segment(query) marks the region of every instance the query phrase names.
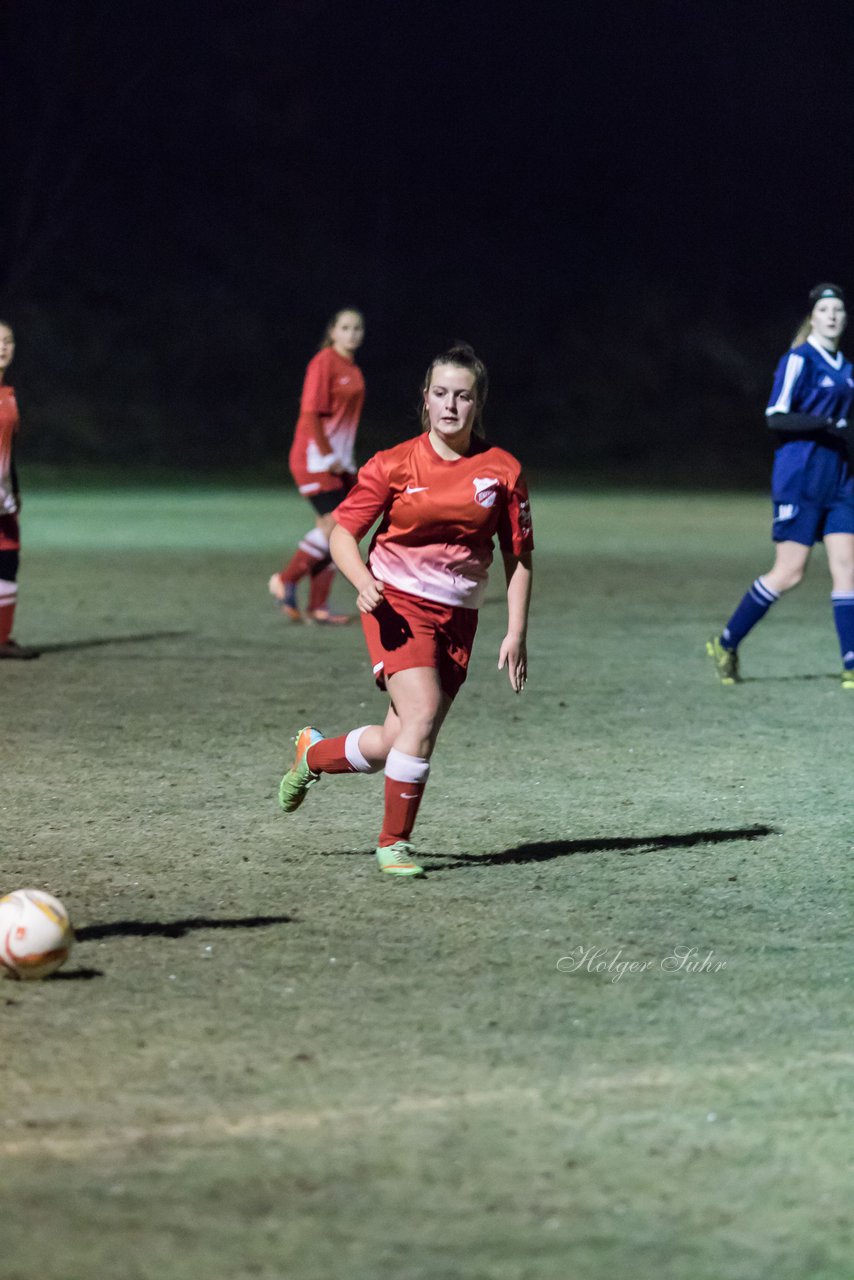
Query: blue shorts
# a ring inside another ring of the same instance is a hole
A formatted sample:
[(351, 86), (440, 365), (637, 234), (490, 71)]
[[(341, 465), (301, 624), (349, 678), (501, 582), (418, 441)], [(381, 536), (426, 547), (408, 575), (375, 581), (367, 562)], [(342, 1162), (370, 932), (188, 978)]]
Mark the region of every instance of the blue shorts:
[(842, 533), (854, 534), (854, 508), (850, 500), (841, 500), (830, 506), (812, 504), (777, 502), (773, 504), (772, 538), (774, 542), (792, 541), (809, 547), (822, 540), (827, 534)]
[(796, 439), (779, 446), (775, 454), (772, 476), (772, 492), (773, 514), (772, 537), (774, 542), (791, 541), (810, 547), (829, 533), (854, 533), (854, 478), (844, 450), (819, 440), (804, 440)]

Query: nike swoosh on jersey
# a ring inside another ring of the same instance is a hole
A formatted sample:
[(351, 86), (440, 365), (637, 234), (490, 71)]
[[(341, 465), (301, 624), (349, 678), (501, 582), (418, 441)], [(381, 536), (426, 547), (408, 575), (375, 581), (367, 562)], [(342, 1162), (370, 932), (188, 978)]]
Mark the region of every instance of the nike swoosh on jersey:
[(415, 486), (407, 485), (405, 492), (409, 494), (425, 491), (430, 487), (426, 486)]

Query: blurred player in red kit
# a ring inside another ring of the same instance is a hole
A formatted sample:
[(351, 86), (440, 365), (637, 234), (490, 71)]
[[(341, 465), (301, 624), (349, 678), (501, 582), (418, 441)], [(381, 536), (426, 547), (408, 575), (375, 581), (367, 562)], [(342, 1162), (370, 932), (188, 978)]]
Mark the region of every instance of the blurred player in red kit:
[[(390, 703), (384, 723), (364, 726), (330, 739), (308, 725), (297, 734), (295, 762), (280, 784), (279, 802), (287, 814), (299, 807), (307, 791), (323, 774), (385, 772), (385, 810), (375, 855), (381, 871), (400, 877), (422, 874), (409, 841), (430, 768), (430, 759), (442, 724), (466, 675), (496, 536), (502, 553), (507, 587), (508, 628), (499, 650), (498, 669), (506, 668), (512, 689), (520, 694), (527, 680), (526, 640), (531, 589), (533, 540), (527, 488), (519, 463), (511, 454), (486, 442), (478, 433), (487, 390), (487, 370), (468, 345), (458, 344), (432, 360), (423, 385), (422, 434), (377, 454), (361, 468), (354, 488), (336, 510), (330, 546), (335, 563), (353, 585), (377, 684), (389, 693)], [(365, 564), (358, 544), (379, 517), (380, 521)]]
[(0, 320), (0, 659), (30, 659), (39, 657), (38, 651), (18, 645), (11, 637), (17, 599), (17, 579), (20, 545), (19, 525), (20, 495), (14, 460), (14, 441), (19, 428), (19, 415), (14, 389), (4, 382), (6, 372), (14, 356), (15, 346), (14, 334), (10, 326)]
[[(282, 612), (294, 622), (307, 621), (333, 625), (350, 622), (350, 616), (331, 612), (327, 604), (335, 571), (329, 552), (329, 536), (334, 522), (331, 513), (351, 488), (355, 479), (354, 445), (365, 395), (364, 379), (354, 357), (364, 338), (364, 319), (359, 311), (349, 308), (338, 311), (328, 323), (321, 348), (308, 364), (301, 399), (300, 413), (289, 458), (290, 469), (300, 493), (308, 499), (316, 513), (315, 527), (305, 534), (288, 564), (269, 580), (269, 590), (281, 604)], [(296, 585), (307, 575), (310, 579), (306, 618), (297, 604)]]

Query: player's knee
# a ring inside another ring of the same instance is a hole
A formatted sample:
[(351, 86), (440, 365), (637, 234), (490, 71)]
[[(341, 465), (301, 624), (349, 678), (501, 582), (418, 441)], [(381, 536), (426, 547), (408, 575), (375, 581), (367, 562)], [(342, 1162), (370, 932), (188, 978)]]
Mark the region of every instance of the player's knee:
[(802, 583), (804, 576), (804, 568), (799, 566), (788, 570), (784, 578), (781, 590), (783, 592), (792, 590)]
[(792, 590), (798, 586), (803, 580), (805, 572), (805, 565), (800, 564), (776, 566), (773, 573), (764, 575), (763, 580), (776, 591), (781, 594)]

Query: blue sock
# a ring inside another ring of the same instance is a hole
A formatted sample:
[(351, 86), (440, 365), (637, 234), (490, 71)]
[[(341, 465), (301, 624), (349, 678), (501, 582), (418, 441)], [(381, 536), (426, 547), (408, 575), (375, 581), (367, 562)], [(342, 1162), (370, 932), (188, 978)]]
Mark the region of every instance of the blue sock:
[(773, 604), (779, 599), (779, 593), (767, 586), (760, 576), (754, 582), (739, 604), (723, 630), (721, 637), (722, 643), (727, 649), (735, 650), (750, 631), (765, 615)]
[(854, 591), (833, 591), (831, 596), (835, 623), (839, 638), (843, 667), (847, 669), (854, 668)]

